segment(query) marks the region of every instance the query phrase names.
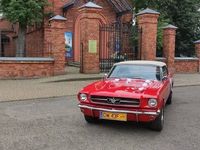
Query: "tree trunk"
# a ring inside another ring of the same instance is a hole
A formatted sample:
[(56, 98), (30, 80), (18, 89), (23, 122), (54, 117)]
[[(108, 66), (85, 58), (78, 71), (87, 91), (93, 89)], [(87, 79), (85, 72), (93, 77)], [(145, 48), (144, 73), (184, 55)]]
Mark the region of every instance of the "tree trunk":
[(19, 57), (24, 57), (25, 55), (25, 37), (26, 27), (25, 27), (21, 25), (19, 25), (19, 29), (18, 33), (17, 44), (16, 56)]

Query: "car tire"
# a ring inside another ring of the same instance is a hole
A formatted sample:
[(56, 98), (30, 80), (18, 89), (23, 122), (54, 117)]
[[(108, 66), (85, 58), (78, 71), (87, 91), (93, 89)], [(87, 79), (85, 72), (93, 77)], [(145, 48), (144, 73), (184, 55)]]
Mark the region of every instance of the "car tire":
[(172, 104), (172, 95), (173, 95), (172, 91), (171, 91), (166, 103), (167, 104), (169, 105)]
[(156, 119), (156, 120), (152, 122), (150, 128), (155, 131), (162, 131), (164, 124), (164, 109), (161, 109), (161, 111), (159, 115)]
[(97, 123), (98, 121), (98, 119), (96, 118), (84, 115), (84, 117), (87, 123)]

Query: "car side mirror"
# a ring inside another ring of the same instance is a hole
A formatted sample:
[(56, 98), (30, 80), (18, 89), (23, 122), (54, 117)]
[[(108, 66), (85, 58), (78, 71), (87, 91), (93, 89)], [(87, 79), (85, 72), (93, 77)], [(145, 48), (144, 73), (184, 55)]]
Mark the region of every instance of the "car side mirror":
[(162, 81), (165, 81), (169, 79), (167, 78), (169, 77), (165, 76), (162, 78)]
[(106, 79), (108, 76), (108, 74), (104, 74), (103, 79)]

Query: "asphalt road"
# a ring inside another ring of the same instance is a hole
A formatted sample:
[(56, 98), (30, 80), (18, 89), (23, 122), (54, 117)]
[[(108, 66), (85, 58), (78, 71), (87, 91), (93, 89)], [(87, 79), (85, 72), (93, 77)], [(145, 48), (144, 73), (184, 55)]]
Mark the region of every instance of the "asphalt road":
[(165, 109), (165, 125), (164, 129), (161, 133), (152, 131), (143, 126), (137, 126), (137, 124), (132, 123), (110, 122), (101, 122), (97, 124), (87, 124), (84, 120), (82, 115), (77, 107), (77, 102), (76, 97), (69, 97), (55, 98), (43, 100), (37, 100), (13, 102), (8, 102), (0, 103), (0, 150), (200, 150), (200, 87), (194, 86), (196, 87), (175, 88), (174, 93), (173, 104)]

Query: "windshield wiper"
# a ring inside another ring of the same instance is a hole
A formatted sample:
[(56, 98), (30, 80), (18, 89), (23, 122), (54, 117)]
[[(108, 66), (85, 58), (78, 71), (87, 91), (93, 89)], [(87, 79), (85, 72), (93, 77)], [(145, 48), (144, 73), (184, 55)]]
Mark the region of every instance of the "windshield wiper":
[(138, 77), (132, 77), (132, 79), (144, 79), (146, 78)]

